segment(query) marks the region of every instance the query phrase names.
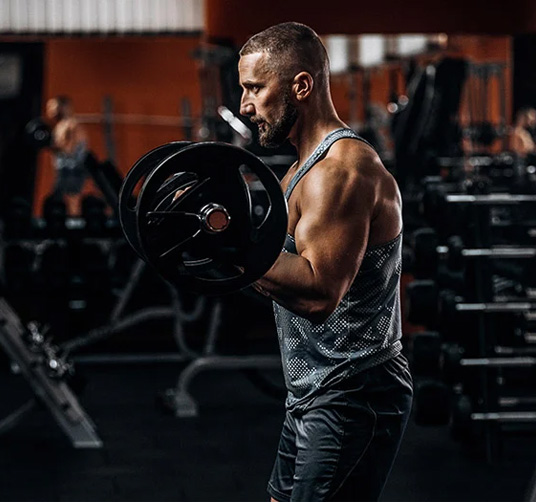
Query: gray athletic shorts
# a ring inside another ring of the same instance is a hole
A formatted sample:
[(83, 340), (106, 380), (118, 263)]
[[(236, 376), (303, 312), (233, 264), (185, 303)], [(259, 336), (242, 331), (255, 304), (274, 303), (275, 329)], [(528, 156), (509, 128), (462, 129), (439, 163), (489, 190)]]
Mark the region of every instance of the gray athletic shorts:
[(300, 413), (287, 411), (281, 435), (278, 453), (268, 486), (268, 493), (279, 502), (366, 501), (377, 500), (383, 489), (397, 453), (410, 412), (412, 400), (412, 381), (406, 358), (401, 354), (387, 362), (359, 373), (336, 388), (330, 389), (316, 398), (307, 411)]

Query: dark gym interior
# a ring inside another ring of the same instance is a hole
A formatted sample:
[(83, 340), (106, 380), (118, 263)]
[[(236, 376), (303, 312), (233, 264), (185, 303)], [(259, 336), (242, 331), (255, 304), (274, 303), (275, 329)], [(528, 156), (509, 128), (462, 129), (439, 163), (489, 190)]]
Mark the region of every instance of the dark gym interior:
[[(266, 490), (285, 414), (285, 388), (272, 302), (252, 289), (258, 262), (273, 264), (281, 249), (253, 237), (246, 252), (257, 257), (238, 275), (194, 249), (187, 267), (167, 276), (165, 258), (157, 252), (192, 231), (187, 217), (180, 232), (164, 216), (164, 206), (194, 186), (190, 173), (173, 171), (172, 154), (187, 160), (193, 142), (222, 142), (233, 145), (249, 195), (220, 179), (230, 213), (236, 200), (246, 197), (254, 227), (260, 231), (272, 223), (284, 240), (286, 208), (269, 184), (281, 180), (297, 156), (290, 142), (273, 150), (259, 146), (257, 128), (240, 114), (239, 49), (250, 36), (276, 23), (293, 20), (310, 25), (321, 37), (330, 58), (331, 90), (340, 119), (372, 144), (402, 194), (403, 237), (400, 288), (403, 354), (409, 359), (414, 388), (411, 416), (380, 501), (536, 501), (536, 5), (524, 0), (511, 0), (507, 12), (499, 1), (455, 0), (442, 4), (382, 0), (366, 4), (337, 0), (323, 6), (279, 1), (250, 3), (243, 0), (77, 0), (0, 0), (0, 453), (0, 501), (180, 501), (259, 502), (271, 499)], [(208, 203), (200, 217), (210, 234), (228, 230), (228, 210)], [(231, 153), (214, 149), (205, 154), (207, 163)], [(70, 112), (53, 120), (54, 105)], [(79, 147), (84, 159), (71, 169)]]

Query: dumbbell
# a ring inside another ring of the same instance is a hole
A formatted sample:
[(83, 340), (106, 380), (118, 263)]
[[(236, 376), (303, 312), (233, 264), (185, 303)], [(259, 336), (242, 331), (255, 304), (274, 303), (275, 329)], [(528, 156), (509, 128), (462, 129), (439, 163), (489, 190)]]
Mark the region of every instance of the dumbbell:
[(409, 323), (425, 326), (429, 329), (439, 331), (446, 342), (462, 339), (476, 332), (477, 317), (472, 314), (470, 307), (479, 305), (464, 302), (464, 298), (456, 291), (448, 289), (439, 289), (437, 283), (432, 280), (418, 280), (409, 283), (406, 287), (405, 317)]
[[(485, 423), (508, 424), (532, 424), (536, 423), (536, 412), (531, 409), (526, 408), (527, 406), (534, 407), (534, 398), (529, 396), (512, 398), (506, 397), (499, 397), (491, 411), (478, 411), (478, 405), (468, 394), (460, 393), (453, 396), (452, 402), (451, 425), (451, 432), (454, 439), (467, 443), (478, 440), (478, 436), (482, 431), (481, 425)], [(520, 406), (524, 409), (505, 411), (505, 408)]]
[(451, 414), (451, 389), (444, 383), (436, 379), (427, 379), (415, 382), (414, 395), (413, 414), (416, 425), (431, 426), (447, 425), (449, 423)]
[(409, 345), (410, 351), (410, 358), (412, 370), (412, 374), (416, 376), (431, 377), (435, 377), (439, 376), (440, 360), (442, 344), (442, 340), (441, 335), (437, 332), (431, 331), (415, 332), (410, 337), (410, 341)]
[(42, 149), (50, 146), (52, 142), (52, 132), (49, 126), (40, 118), (34, 118), (27, 123), (25, 127), (25, 139), (26, 143), (36, 149)]
[(457, 393), (452, 398), (452, 406), (450, 428), (451, 434), (454, 440), (466, 443), (474, 439), (475, 429), (471, 416), (474, 408), (471, 398), (467, 394)]
[(430, 327), (436, 327), (440, 321), (440, 317), (457, 316), (456, 305), (463, 302), (463, 297), (455, 291), (448, 289), (440, 289), (436, 281), (429, 279), (424, 280), (416, 280), (407, 284), (406, 289), (406, 302), (405, 315), (407, 320), (413, 324), (424, 325)]
[(414, 231), (410, 238), (410, 246), (413, 251), (413, 259), (412, 268), (413, 274), (416, 279), (432, 278), (437, 275), (438, 261), (438, 257), (437, 248), (439, 244), (437, 233), (432, 227), (424, 227)]
[(67, 211), (65, 202), (59, 197), (55, 195), (52, 195), (45, 200), (43, 204), (43, 218), (46, 224), (46, 233), (52, 237), (59, 237), (64, 235), (66, 230), (66, 225)]
[(82, 200), (81, 209), (82, 217), (85, 222), (85, 231), (87, 235), (95, 235), (97, 236), (102, 235), (106, 228), (107, 221), (108, 219), (106, 215), (106, 206), (105, 201), (95, 196), (89, 195)]
[(459, 272), (463, 270), (464, 262), (462, 252), (464, 246), (462, 238), (457, 235), (453, 235), (448, 238), (445, 246), (439, 246), (439, 238), (436, 231), (429, 227), (423, 227), (413, 232), (410, 239), (410, 244), (413, 251), (413, 264), (412, 268), (413, 274), (417, 279), (430, 278), (437, 278), (438, 274), (445, 277), (445, 279), (449, 285), (454, 278), (448, 277), (449, 272)]
[(406, 287), (405, 317), (407, 321), (413, 324), (426, 326), (430, 328), (435, 328), (438, 323), (438, 298), (439, 290), (436, 282), (428, 278), (423, 280), (416, 280), (409, 283)]
[[(536, 269), (535, 264), (536, 246), (500, 245), (483, 248), (466, 248), (462, 237), (458, 235), (451, 235), (446, 241), (446, 245), (438, 245), (439, 239), (434, 229), (427, 227), (416, 230), (411, 237), (411, 245), (414, 255), (412, 268), (414, 276), (418, 279), (427, 278), (436, 279), (440, 288), (446, 287), (462, 292), (469, 288), (464, 281), (464, 274), (467, 270), (468, 266), (472, 267), (476, 260), (483, 259), (492, 260), (492, 268), (499, 273), (503, 272), (505, 276), (529, 285), (536, 284)], [(509, 262), (515, 259), (515, 263)]]
[(463, 369), (460, 364), (460, 362), (464, 356), (466, 350), (458, 343), (445, 343), (440, 333), (432, 331), (425, 331), (412, 334), (410, 340), (410, 357), (412, 368), (412, 374), (419, 377), (438, 379), (450, 385), (455, 384), (461, 381), (463, 376)]
[(458, 233), (467, 227), (467, 208), (464, 206), (450, 204), (447, 197), (453, 193), (466, 192), (462, 184), (458, 182), (446, 182), (439, 177), (430, 177), (423, 180), (424, 186), (421, 202), (421, 212), (425, 221), (440, 234), (442, 240), (453, 234)]

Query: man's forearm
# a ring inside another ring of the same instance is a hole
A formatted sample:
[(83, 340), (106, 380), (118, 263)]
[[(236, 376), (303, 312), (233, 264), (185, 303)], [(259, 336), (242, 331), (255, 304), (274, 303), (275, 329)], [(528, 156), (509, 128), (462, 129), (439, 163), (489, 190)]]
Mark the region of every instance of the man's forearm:
[(328, 292), (322, 285), (320, 279), (309, 261), (301, 256), (289, 253), (282, 253), (269, 271), (252, 286), (262, 294), (269, 297), (279, 304), (296, 314), (314, 321), (324, 320), (326, 310), (330, 310), (330, 296)]

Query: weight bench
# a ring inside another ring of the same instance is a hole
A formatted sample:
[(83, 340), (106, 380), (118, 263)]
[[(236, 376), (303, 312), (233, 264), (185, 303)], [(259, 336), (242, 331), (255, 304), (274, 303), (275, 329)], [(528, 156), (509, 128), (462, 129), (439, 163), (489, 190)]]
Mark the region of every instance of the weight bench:
[(95, 425), (79, 403), (73, 392), (62, 377), (54, 371), (64, 362), (54, 357), (54, 353), (46, 352), (45, 347), (50, 349), (50, 345), (45, 343), (33, 345), (28, 337), (29, 333), (16, 313), (4, 299), (0, 297), (0, 344), (14, 364), (19, 368), (21, 373), (31, 387), (35, 397), (15, 411), (0, 421), (0, 434), (4, 433), (13, 427), (39, 403), (44, 404), (48, 409), (60, 427), (70, 440), (73, 447), (78, 448), (102, 448), (102, 442), (96, 432)]

